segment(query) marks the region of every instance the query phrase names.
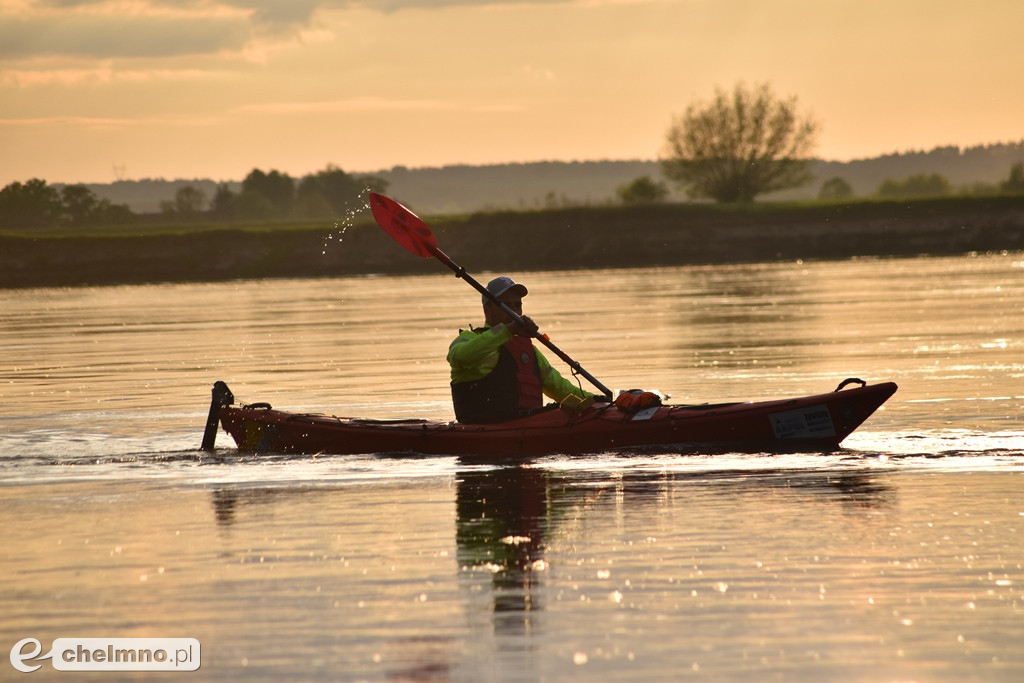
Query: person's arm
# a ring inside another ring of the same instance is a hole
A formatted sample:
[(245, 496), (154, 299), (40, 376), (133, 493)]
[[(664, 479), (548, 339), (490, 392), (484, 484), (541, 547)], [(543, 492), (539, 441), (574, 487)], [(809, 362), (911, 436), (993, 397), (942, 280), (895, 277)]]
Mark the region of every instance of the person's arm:
[(569, 380), (562, 377), (558, 371), (553, 368), (545, 357), (540, 351), (536, 350), (544, 394), (550, 398), (560, 403), (567, 397), (571, 395), (583, 399), (595, 396), (590, 392), (586, 391)]

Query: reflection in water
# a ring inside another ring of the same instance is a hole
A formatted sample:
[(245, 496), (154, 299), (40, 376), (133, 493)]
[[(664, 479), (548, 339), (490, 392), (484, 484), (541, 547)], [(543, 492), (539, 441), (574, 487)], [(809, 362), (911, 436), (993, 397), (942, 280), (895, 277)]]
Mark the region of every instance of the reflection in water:
[[(304, 459), (212, 465), (208, 486), (131, 481), (6, 487), (0, 533), (9, 552), (0, 558), (0, 634), (11, 644), (31, 633), (45, 642), (72, 632), (88, 636), (185, 634), (203, 643), (202, 680), (494, 680), (671, 680), (696, 665), (709, 680), (916, 680), (927, 670), (932, 680), (1021, 680), (1019, 471), (932, 471), (866, 464), (815, 466), (812, 459), (735, 458), (711, 472), (716, 457), (695, 468), (693, 457), (545, 459), (520, 467), (493, 467), (449, 461), (443, 474), (402, 478), (428, 466), (415, 459), (388, 460), (370, 471), (368, 459), (326, 457), (308, 470)], [(240, 467), (265, 483), (241, 484), (222, 475)], [(345, 466), (353, 476), (316, 485), (316, 477)], [(268, 469), (292, 471), (291, 483), (267, 485)]]
[(533, 628), (533, 613), (543, 609), (538, 588), (544, 569), (543, 551), (549, 518), (549, 480), (544, 470), (528, 467), (508, 467), (491, 470), (465, 470), (458, 475), (456, 509), (456, 536), (459, 565), (471, 570), (483, 570), (492, 574), (494, 628), (496, 633), (515, 636), (529, 634)]
[[(568, 472), (535, 465), (498, 467), (462, 466), (455, 476), (455, 566), (451, 568), (465, 593), (469, 622), (490, 632), (496, 652), (511, 655), (535, 650), (545, 634), (543, 613), (552, 594), (546, 584), (553, 581), (548, 550), (553, 543), (574, 545), (581, 526), (610, 524), (621, 531), (624, 520), (650, 528), (659, 525), (653, 521), (679, 513), (696, 524), (714, 509), (696, 513), (690, 508), (712, 502), (761, 496), (773, 492), (782, 494), (788, 508), (800, 505), (802, 499), (836, 503), (845, 509), (893, 509), (896, 493), (875, 474), (856, 470), (802, 471), (785, 470), (696, 472), (648, 471), (641, 470)], [(259, 508), (316, 508), (325, 496), (351, 496), (350, 489), (300, 486), (221, 487), (211, 491), (211, 502), (217, 526), (227, 529), (237, 524), (250, 507), (262, 518)], [(403, 658), (405, 670), (436, 667), (438, 655), (420, 641), (416, 647), (403, 639), (399, 644), (411, 654)], [(671, 531), (686, 539), (686, 527)], [(650, 568), (674, 573), (679, 567)], [(416, 662), (409, 660), (414, 649), (418, 653)], [(596, 539), (598, 546), (609, 539)]]
[(783, 491), (791, 505), (808, 496), (835, 502), (848, 509), (893, 508), (895, 492), (876, 475), (860, 471), (750, 471), (684, 472), (644, 471), (565, 473), (533, 465), (488, 469), (462, 469), (457, 476), (456, 499), (456, 521), (457, 559), (462, 570), (490, 576), (489, 590), (493, 630), (498, 651), (532, 649), (532, 638), (542, 636), (545, 584), (550, 568), (546, 553), (550, 543), (571, 533), (562, 527), (575, 526), (582, 516), (627, 516), (643, 521), (665, 512), (664, 505), (684, 509), (700, 498), (686, 493), (713, 491), (715, 497), (757, 496), (772, 490)]
[(282, 499), (297, 498), (312, 491), (307, 487), (301, 487), (289, 486), (272, 488), (247, 488), (229, 487), (216, 489), (211, 493), (214, 512), (217, 525), (223, 527), (229, 527), (234, 524), (241, 508), (249, 506), (256, 506), (282, 503)]

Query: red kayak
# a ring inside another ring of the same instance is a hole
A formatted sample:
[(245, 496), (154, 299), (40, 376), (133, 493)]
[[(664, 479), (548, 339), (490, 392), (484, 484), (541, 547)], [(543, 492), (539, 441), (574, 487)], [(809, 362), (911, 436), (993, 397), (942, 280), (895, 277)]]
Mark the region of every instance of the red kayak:
[(218, 422), (235, 441), (240, 451), (311, 454), (414, 454), (472, 456), (529, 456), (651, 450), (680, 453), (716, 451), (767, 452), (833, 451), (898, 389), (894, 382), (867, 385), (863, 380), (849, 379), (833, 392), (804, 397), (751, 402), (692, 405), (658, 405), (634, 412), (621, 411), (614, 403), (599, 403), (577, 415), (552, 407), (523, 418), (497, 424), (472, 424), (414, 419), (382, 420), (295, 413), (272, 409), (268, 404), (237, 405), (224, 382), (216, 383), (203, 448), (212, 451)]

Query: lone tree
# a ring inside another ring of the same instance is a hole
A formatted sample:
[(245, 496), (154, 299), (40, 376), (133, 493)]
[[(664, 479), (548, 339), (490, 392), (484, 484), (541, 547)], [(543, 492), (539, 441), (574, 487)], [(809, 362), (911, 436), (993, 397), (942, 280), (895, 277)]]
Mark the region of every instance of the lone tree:
[(809, 154), (816, 143), (817, 123), (808, 116), (799, 116), (795, 98), (781, 99), (774, 95), (767, 83), (748, 89), (739, 83), (730, 95), (719, 89), (711, 103), (690, 104), (685, 114), (674, 121), (666, 136), (666, 150), (662, 159), (663, 175), (679, 184), (693, 198), (707, 197), (723, 203), (751, 202), (759, 194), (802, 186), (814, 178), (809, 170)]

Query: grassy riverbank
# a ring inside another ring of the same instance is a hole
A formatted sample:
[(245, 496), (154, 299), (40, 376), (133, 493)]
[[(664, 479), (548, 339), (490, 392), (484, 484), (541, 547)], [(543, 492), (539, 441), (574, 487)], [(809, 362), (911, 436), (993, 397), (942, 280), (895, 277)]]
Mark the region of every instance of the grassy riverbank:
[[(472, 272), (680, 265), (789, 260), (830, 260), (854, 257), (936, 255), (1024, 249), (1024, 196), (835, 204), (758, 204), (742, 207), (699, 205), (563, 209), (546, 211), (490, 213), (459, 217), (426, 217), (444, 251)], [(343, 233), (336, 225), (182, 226), (134, 228), (131, 234), (114, 229), (86, 234), (0, 234), (0, 287), (64, 286), (291, 277), (324, 277), (350, 274), (435, 272), (441, 267), (431, 259), (420, 259), (406, 252), (371, 222), (367, 211)]]

